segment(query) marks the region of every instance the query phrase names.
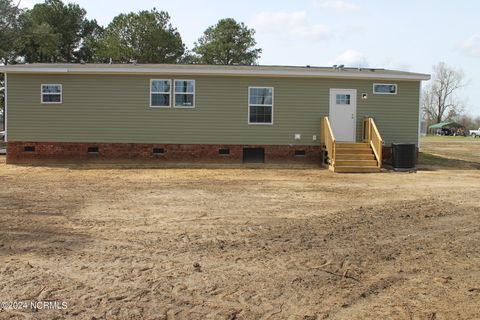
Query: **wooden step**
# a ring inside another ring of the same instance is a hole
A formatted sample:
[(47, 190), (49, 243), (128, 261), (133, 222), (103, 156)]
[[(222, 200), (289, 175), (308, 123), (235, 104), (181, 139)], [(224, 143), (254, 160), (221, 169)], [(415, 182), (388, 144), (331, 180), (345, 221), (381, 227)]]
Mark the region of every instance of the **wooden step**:
[(330, 165), (329, 170), (340, 173), (373, 173), (380, 172), (380, 168), (378, 166), (378, 162), (369, 143), (359, 143), (341, 142), (337, 142), (335, 146), (336, 157), (334, 166)]
[(375, 160), (339, 160), (337, 159), (335, 163), (336, 166), (363, 166), (361, 167), (370, 166), (377, 166), (377, 161)]
[(336, 142), (336, 147), (345, 148), (370, 148), (370, 145), (367, 143), (359, 143), (341, 142)]
[(371, 149), (372, 148), (342, 148), (336, 147), (335, 151), (337, 155), (338, 154), (371, 154), (373, 153)]
[(342, 160), (375, 160), (375, 157), (373, 153), (369, 153), (371, 154), (339, 154), (335, 157), (337, 161)]
[(380, 172), (380, 168), (376, 166), (335, 166), (335, 168), (333, 168), (333, 171), (339, 173), (373, 173)]

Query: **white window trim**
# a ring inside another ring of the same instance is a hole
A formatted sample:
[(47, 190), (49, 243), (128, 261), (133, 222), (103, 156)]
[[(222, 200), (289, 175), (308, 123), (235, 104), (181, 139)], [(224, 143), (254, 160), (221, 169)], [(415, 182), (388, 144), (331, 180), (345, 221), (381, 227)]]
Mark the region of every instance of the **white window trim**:
[[(150, 97), (149, 95), (150, 107), (153, 108), (171, 108), (172, 102), (172, 93), (171, 95), (172, 86), (171, 79), (150, 79)], [(168, 94), (169, 96), (169, 105), (167, 106), (153, 106), (152, 103), (152, 94)], [(153, 81), (168, 81), (170, 85), (170, 91), (168, 92), (153, 92), (152, 89), (152, 85)]]
[[(398, 93), (398, 85), (394, 83), (374, 83), (372, 88), (373, 94), (384, 95), (397, 95)], [(381, 92), (375, 92), (375, 86), (377, 86), (378, 85), (382, 85), (393, 86), (391, 85), (395, 86), (395, 93)]]
[[(248, 88), (248, 104), (247, 102), (248, 111), (247, 120), (248, 124), (257, 125), (273, 125), (274, 123), (274, 87), (251, 86), (250, 86)], [(272, 110), (272, 114), (271, 121), (270, 123), (263, 122), (265, 123), (255, 122), (250, 122), (250, 107), (253, 106), (271, 106)], [(254, 88), (257, 89), (271, 89), (272, 91), (272, 103), (271, 105), (263, 104), (250, 104), (250, 90)]]
[[(62, 84), (41, 84), (41, 90), (40, 88), (41, 94), (41, 104), (62, 104), (63, 102), (63, 88)], [(56, 95), (60, 95), (60, 102), (44, 102), (43, 99), (44, 94)], [(43, 90), (43, 86), (59, 86), (60, 88), (60, 93), (44, 93)]]
[[(192, 79), (174, 79), (173, 92), (173, 106), (174, 108), (185, 109), (189, 109), (196, 108), (196, 81)], [(176, 81), (192, 81), (193, 83), (193, 92), (181, 93), (177, 93), (179, 94), (189, 94), (193, 96), (193, 105), (191, 106), (176, 106), (175, 94), (176, 95), (177, 94), (176, 90), (175, 89), (176, 85)]]

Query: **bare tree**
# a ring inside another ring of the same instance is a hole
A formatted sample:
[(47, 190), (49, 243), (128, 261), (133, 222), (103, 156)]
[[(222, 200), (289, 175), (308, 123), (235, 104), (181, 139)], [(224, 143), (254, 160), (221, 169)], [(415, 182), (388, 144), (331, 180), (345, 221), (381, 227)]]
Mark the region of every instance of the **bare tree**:
[(475, 116), (468, 114), (464, 114), (457, 117), (453, 119), (453, 120), (458, 123), (463, 125), (468, 129), (476, 129), (480, 128), (480, 116)]
[(458, 97), (458, 91), (467, 85), (467, 81), (465, 81), (465, 76), (462, 70), (458, 70), (451, 67), (442, 62), (441, 62), (433, 67), (433, 74), (431, 82), (424, 88), (422, 99), (422, 105), (425, 115), (430, 123), (437, 123), (447, 119), (451, 119), (457, 117), (463, 113), (465, 104), (465, 100)]

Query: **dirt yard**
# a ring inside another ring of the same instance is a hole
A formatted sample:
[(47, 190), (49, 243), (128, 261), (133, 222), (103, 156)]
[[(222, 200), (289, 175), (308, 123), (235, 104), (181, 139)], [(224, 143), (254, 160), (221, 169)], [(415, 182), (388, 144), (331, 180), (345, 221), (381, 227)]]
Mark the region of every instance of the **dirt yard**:
[(45, 301), (66, 303), (66, 309), (1, 309), (0, 319), (287, 319), (456, 319), (480, 319), (480, 212), (478, 198), (480, 187), (480, 170), (468, 165), (461, 169), (442, 167), (443, 162), (437, 159), (433, 166), (427, 163), (419, 173), (336, 174), (320, 169), (91, 169), (85, 167), (35, 167), (6, 165), (0, 157), (0, 262), (0, 301)]

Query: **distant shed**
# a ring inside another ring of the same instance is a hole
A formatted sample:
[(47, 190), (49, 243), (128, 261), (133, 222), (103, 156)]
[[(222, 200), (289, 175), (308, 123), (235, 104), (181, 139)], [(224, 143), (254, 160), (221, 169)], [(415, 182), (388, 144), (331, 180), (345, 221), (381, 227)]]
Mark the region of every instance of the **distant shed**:
[(442, 122), (428, 126), (430, 135), (431, 134), (435, 134), (436, 133), (438, 129), (443, 130), (449, 130), (463, 128), (465, 127), (461, 124), (455, 122), (449, 121), (451, 122)]

